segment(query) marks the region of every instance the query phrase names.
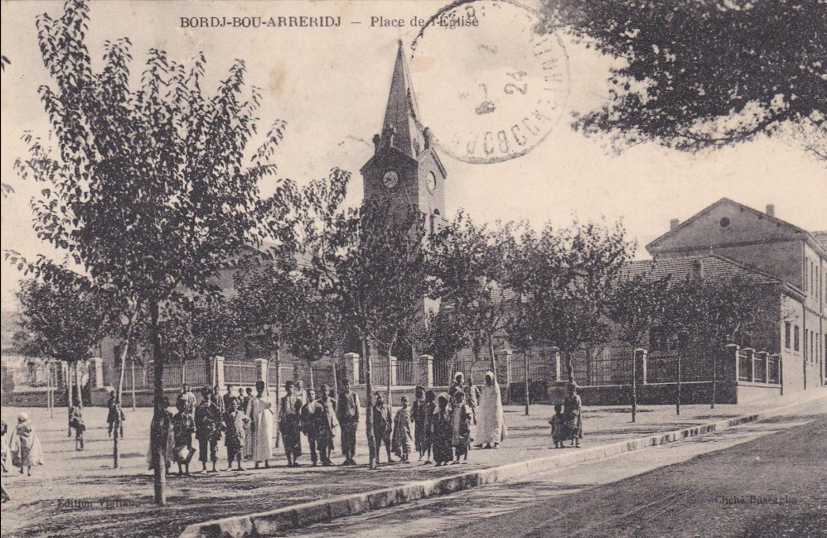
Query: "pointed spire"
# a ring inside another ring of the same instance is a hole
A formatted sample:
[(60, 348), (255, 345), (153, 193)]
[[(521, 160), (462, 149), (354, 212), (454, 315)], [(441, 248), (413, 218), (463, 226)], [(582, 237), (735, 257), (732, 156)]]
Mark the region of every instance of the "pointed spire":
[(408, 70), (403, 43), (401, 38), (398, 42), (398, 47), (382, 129), (381, 141), (383, 146), (391, 145), (412, 158), (416, 158), (424, 146), (424, 138), (418, 122), (418, 112), (414, 92)]

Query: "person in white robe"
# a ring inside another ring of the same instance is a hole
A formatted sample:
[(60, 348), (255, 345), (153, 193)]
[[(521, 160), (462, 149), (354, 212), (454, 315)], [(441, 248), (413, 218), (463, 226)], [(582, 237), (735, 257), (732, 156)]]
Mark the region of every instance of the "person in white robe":
[(500, 390), (493, 372), (489, 371), (485, 375), (485, 384), (480, 391), (477, 412), (477, 424), (474, 436), (477, 447), (490, 448), (496, 448), (505, 439), (506, 429)]
[(272, 457), (273, 419), (272, 405), (268, 395), (263, 381), (256, 381), (257, 395), (249, 400), (247, 414), (250, 419), (250, 427), (251, 437), (249, 441), (251, 448), (251, 457), (257, 469), (260, 463), (264, 461), (265, 467), (269, 467), (269, 461)]

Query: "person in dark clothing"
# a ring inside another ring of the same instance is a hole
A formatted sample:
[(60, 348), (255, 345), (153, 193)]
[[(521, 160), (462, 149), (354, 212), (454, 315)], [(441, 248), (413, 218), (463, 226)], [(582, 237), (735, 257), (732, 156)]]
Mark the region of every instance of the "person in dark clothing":
[(436, 466), (444, 466), (453, 460), (452, 437), (452, 414), (448, 407), (449, 396), (444, 393), (439, 395), (437, 402), (437, 408), (431, 418), (431, 433), (433, 457)]
[(196, 407), (195, 414), (195, 421), (196, 437), (199, 443), (199, 459), (202, 464), (202, 474), (207, 472), (206, 466), (208, 459), (212, 462), (212, 472), (217, 472), (216, 466), (218, 461), (217, 448), (218, 442), (221, 438), (221, 433), (224, 427), (220, 409), (213, 400), (212, 390), (206, 387), (202, 389), (202, 402)]
[(117, 397), (115, 391), (111, 391), (108, 403), (107, 423), (108, 427), (108, 437), (112, 437), (113, 430), (117, 436), (119, 434), (122, 440), (124, 437), (124, 429), (125, 415)]
[(225, 445), (227, 449), (228, 462), (228, 466), (227, 470), (231, 470), (233, 462), (237, 462), (237, 471), (243, 470), (242, 464), (243, 450), (246, 440), (246, 426), (250, 419), (240, 409), (240, 400), (233, 397), (230, 401), (230, 407), (224, 418), (226, 431), (225, 438)]
[(178, 407), (178, 412), (172, 419), (175, 444), (174, 452), (175, 460), (178, 466), (178, 475), (185, 474), (189, 475), (189, 464), (194, 454), (192, 446), (192, 435), (195, 431), (195, 425), (193, 415), (188, 412), (188, 403), (183, 399), (179, 399), (177, 403)]
[(356, 441), (356, 434), (359, 417), (359, 400), (357, 395), (350, 390), (350, 384), (349, 380), (343, 380), (343, 391), (339, 396), (337, 406), (337, 417), (341, 428), (342, 436), (342, 450), (345, 460), (342, 465), (356, 465), (355, 459)]
[(380, 462), (380, 450), (383, 442), (385, 445), (388, 463), (392, 463), (394, 461), (391, 456), (392, 444), (392, 433), (393, 423), (390, 409), (384, 405), (384, 401), (381, 394), (377, 393), (375, 399), (375, 403), (373, 407), (373, 423), (376, 452), (376, 460), (377, 466)]

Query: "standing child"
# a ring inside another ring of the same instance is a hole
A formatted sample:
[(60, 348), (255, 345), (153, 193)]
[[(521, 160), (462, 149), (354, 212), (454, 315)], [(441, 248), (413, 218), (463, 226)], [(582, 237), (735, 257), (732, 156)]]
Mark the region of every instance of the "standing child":
[(448, 408), (449, 395), (442, 393), (437, 400), (437, 408), (431, 418), (431, 435), (433, 455), (436, 466), (442, 466), (448, 464), (453, 458), (452, 443), (452, 425), (451, 414)]
[(319, 450), (317, 434), (317, 425), (319, 418), (323, 411), (321, 403), (315, 399), (315, 391), (313, 388), (307, 389), (307, 400), (301, 409), (300, 420), (301, 430), (307, 437), (312, 466), (317, 466), (319, 458), (318, 455)]
[(299, 467), (298, 459), (301, 454), (300, 431), (300, 418), (303, 401), (295, 392), (295, 384), (291, 381), (287, 381), (285, 384), (286, 395), (281, 398), (279, 410), (279, 428), (282, 435), (282, 439), (288, 467)]
[(221, 436), (221, 432), (223, 428), (222, 418), (222, 414), (219, 407), (213, 400), (213, 393), (209, 387), (204, 387), (202, 390), (203, 399), (195, 411), (195, 419), (196, 437), (199, 443), (199, 458), (202, 464), (202, 474), (207, 472), (206, 465), (209, 458), (212, 463), (212, 472), (217, 472), (216, 466), (218, 459), (217, 450), (217, 446)]
[(425, 439), (423, 440), (425, 449), (425, 464), (431, 464), (431, 458), (433, 439), (433, 428), (432, 424), (434, 415), (437, 409), (436, 398), (436, 394), (432, 389), (425, 392), (425, 408), (424, 413), (425, 417), (424, 432)]
[(412, 405), (411, 413), (415, 424), (415, 445), (419, 458), (421, 462), (427, 449), (427, 403), (425, 397), (425, 391), (423, 386), (417, 386), (415, 390), (415, 399)]
[(409, 461), (409, 455), (413, 439), (411, 432), (411, 415), (407, 397), (403, 396), (401, 399), (401, 408), (398, 410), (394, 419), (393, 444), (394, 450), (404, 464)]
[(242, 455), (244, 446), (246, 442), (246, 426), (249, 420), (245, 413), (240, 410), (241, 400), (234, 398), (229, 400), (230, 408), (225, 417), (226, 434), (225, 439), (225, 445), (227, 449), (228, 459), (228, 466), (227, 470), (232, 470), (233, 461), (237, 461), (237, 470), (242, 472)]
[(562, 413), (562, 406), (559, 404), (555, 404), (554, 409), (555, 413), (552, 418), (548, 421), (551, 427), (551, 434), (554, 445), (554, 448), (563, 448), (563, 442), (566, 436), (565, 427), (565, 419)]
[(29, 419), (27, 413), (21, 413), (18, 417), (18, 423), (12, 435), (10, 443), (10, 448), (13, 464), (20, 468), (20, 474), (23, 474), (25, 468), (28, 476), (31, 476), (31, 470), (34, 465), (43, 465), (41, 444), (32, 424)]
[(333, 400), (326, 384), (321, 386), (321, 398), (319, 402), (321, 409), (321, 413), (317, 415), (313, 427), (315, 432), (317, 446), (323, 466), (331, 466), (332, 462), (330, 458), (334, 445), (333, 441), (335, 437), (338, 426), (338, 422)]
[(70, 427), (75, 430), (75, 450), (80, 451), (84, 450), (84, 433), (86, 428), (82, 413), (82, 409), (77, 399), (74, 399), (72, 408), (70, 410), (70, 417), (69, 421)]
[(451, 463), (455, 464), (460, 463), (460, 458), (463, 457), (463, 461), (467, 462), (470, 443), (470, 431), (472, 420), (472, 412), (469, 406), (465, 404), (465, 394), (461, 390), (457, 390), (454, 395), (454, 406), (452, 412), (451, 422), (452, 430), (452, 442), (455, 452), (455, 460)]
[(184, 469), (184, 474), (189, 475), (189, 464), (194, 454), (192, 447), (192, 435), (195, 431), (195, 425), (193, 415), (189, 413), (189, 407), (188, 402), (184, 399), (179, 399), (177, 403), (178, 412), (173, 418), (173, 427), (175, 444), (174, 453), (176, 463), (177, 463), (179, 477)]
[(385, 407), (383, 397), (377, 392), (373, 411), (374, 415), (373, 419), (375, 446), (375, 459), (377, 466), (380, 461), (379, 453), (382, 445), (384, 442), (387, 455), (388, 464), (394, 461), (391, 456), (392, 448), (392, 441), (393, 425), (390, 408)]

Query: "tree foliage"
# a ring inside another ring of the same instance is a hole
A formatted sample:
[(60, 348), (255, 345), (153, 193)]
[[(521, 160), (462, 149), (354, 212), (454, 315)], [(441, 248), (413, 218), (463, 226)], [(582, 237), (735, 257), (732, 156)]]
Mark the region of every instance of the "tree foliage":
[(102, 338), (113, 331), (114, 324), (111, 318), (112, 297), (90, 288), (81, 277), (54, 279), (48, 282), (31, 278), (21, 280), (17, 294), (21, 315), (19, 341), (24, 344), (23, 352), (28, 355), (46, 357), (70, 363), (86, 360), (94, 355), (96, 347)]
[[(277, 172), (271, 158), (284, 132), (284, 122), (275, 122), (260, 146), (247, 157), (248, 145), (257, 133), (260, 92), (247, 86), (245, 62), (236, 60), (211, 97), (203, 89), (206, 67), (205, 55), (199, 53), (188, 67), (172, 59), (162, 49), (150, 48), (139, 82), (131, 79), (132, 47), (128, 37), (105, 42), (101, 68), (96, 70), (88, 49), (89, 3), (85, 0), (66, 0), (62, 14), (56, 19), (45, 13), (36, 19), (41, 56), (52, 83), (38, 89), (57, 144), (57, 151), (33, 155), (18, 162), (18, 170), (44, 186), (33, 203), (35, 232), (39, 238), (67, 254), (83, 270), (97, 289), (114, 290), (121, 298), (148, 311), (156, 398), (162, 398), (163, 356), (159, 331), (162, 305), (181, 300), (185, 288), (198, 294), (217, 293), (216, 277), (221, 266), (248, 244), (257, 244), (266, 235), (277, 235), (277, 206), (259, 196), (259, 182)], [(26, 266), (48, 279), (56, 265), (43, 256)], [(155, 493), (158, 504), (165, 504), (163, 467), (156, 462)], [(157, 446), (153, 458), (161, 458)]]
[[(827, 80), (825, 76), (827, 53), (827, 5), (819, 0), (756, 1), (752, 0), (678, 0), (669, 2), (625, 0), (542, 0), (546, 31), (565, 30), (574, 38), (619, 61), (610, 73), (608, 101), (600, 108), (578, 118), (575, 125), (588, 134), (607, 133), (622, 146), (651, 141), (681, 150), (695, 151), (752, 140), (760, 134), (776, 134), (783, 125), (797, 125), (822, 132), (827, 129)], [(819, 147), (822, 156), (827, 147)]]

